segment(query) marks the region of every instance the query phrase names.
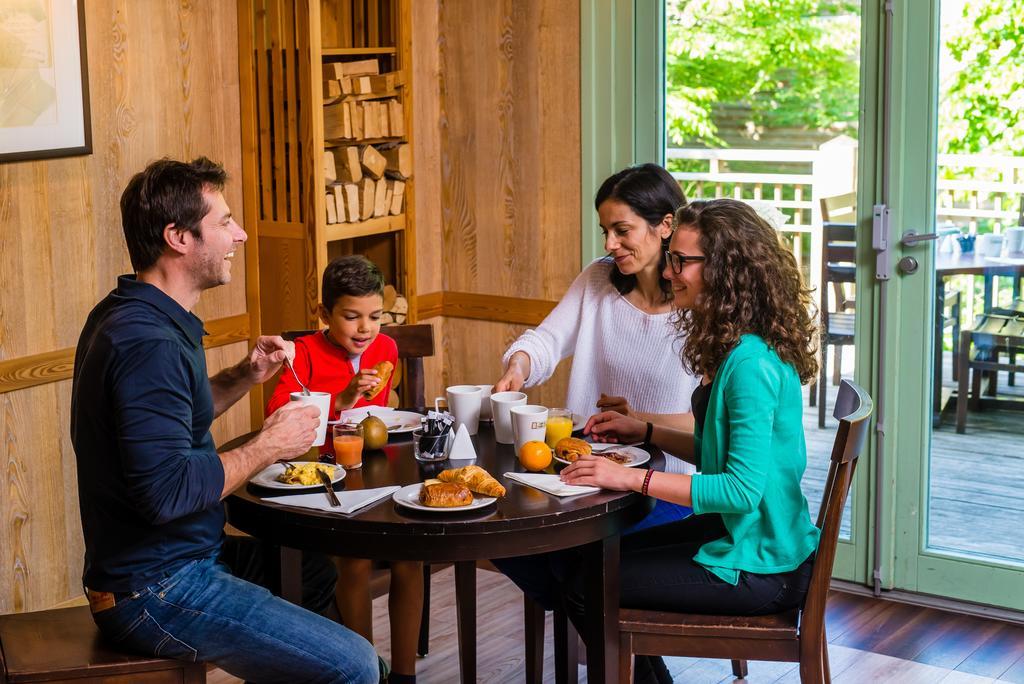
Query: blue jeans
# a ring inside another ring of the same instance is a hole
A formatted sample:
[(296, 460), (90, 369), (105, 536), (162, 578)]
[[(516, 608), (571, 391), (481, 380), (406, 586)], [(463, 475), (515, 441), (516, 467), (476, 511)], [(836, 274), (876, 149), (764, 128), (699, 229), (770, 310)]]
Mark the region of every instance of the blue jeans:
[(226, 566), (211, 558), (192, 561), (173, 574), (117, 602), (114, 607), (93, 614), (101, 632), (119, 647), (179, 660), (211, 662), (231, 674), (251, 682), (374, 683), (379, 681), (378, 658), (371, 644), (353, 632), (327, 618), (275, 597), (266, 589), (231, 575)]

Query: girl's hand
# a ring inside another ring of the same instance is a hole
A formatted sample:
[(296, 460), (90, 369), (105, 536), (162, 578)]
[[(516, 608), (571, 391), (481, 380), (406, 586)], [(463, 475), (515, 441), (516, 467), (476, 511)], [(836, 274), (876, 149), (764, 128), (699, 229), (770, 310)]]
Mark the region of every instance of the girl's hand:
[(529, 356), (524, 352), (519, 351), (513, 354), (509, 361), (508, 366), (504, 374), (494, 385), (492, 392), (494, 393), (506, 391), (519, 391), (523, 386), (530, 373), (530, 363)]
[(614, 411), (607, 411), (593, 415), (589, 418), (583, 429), (584, 435), (590, 435), (595, 442), (612, 442), (623, 443), (636, 442), (642, 440), (646, 434), (646, 423), (637, 419), (629, 417)]
[(348, 385), (335, 399), (335, 410), (339, 412), (345, 410), (352, 408), (362, 394), (376, 387), (381, 381), (377, 374), (377, 370), (373, 368), (361, 370), (355, 374)]
[(625, 397), (617, 396), (610, 396), (602, 393), (596, 405), (599, 411), (612, 411), (620, 413), (627, 416), (630, 415), (630, 411), (628, 402)]
[(601, 457), (590, 455), (585, 455), (561, 471), (560, 478), (568, 484), (597, 486), (606, 489), (621, 491), (640, 491), (646, 471), (639, 468), (628, 468)]

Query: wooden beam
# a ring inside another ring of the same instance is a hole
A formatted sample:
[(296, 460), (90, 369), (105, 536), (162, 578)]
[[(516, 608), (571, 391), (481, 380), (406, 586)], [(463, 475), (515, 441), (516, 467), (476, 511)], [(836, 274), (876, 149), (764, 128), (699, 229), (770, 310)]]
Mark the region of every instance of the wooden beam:
[(557, 303), (553, 301), (499, 296), (466, 292), (445, 291), (424, 294), (417, 298), (418, 315), (420, 319), (441, 315), (448, 317), (529, 325), (537, 325), (547, 316)]
[[(72, 377), (73, 371), (75, 348), (67, 348), (58, 350), (25, 356), (0, 362), (0, 394), (68, 379)], [(204, 338), (204, 347), (208, 349), (249, 340), (250, 316), (247, 312), (233, 316), (208, 321), (204, 324), (209, 335)]]

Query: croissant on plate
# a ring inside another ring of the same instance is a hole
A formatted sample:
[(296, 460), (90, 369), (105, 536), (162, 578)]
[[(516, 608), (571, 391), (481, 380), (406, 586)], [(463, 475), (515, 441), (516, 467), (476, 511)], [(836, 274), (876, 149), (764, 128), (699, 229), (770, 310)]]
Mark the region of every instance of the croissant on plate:
[(454, 482), (462, 484), (474, 493), (494, 497), (500, 497), (505, 495), (506, 489), (492, 476), (484, 469), (476, 465), (469, 465), (461, 468), (444, 470), (438, 474), (438, 479), (444, 482)]
[(433, 507), (457, 507), (469, 505), (473, 502), (473, 496), (468, 488), (458, 483), (444, 483), (430, 484), (424, 483), (420, 491), (419, 500), (422, 505)]
[(577, 461), (581, 455), (588, 455), (592, 453), (592, 448), (590, 444), (583, 440), (571, 437), (567, 437), (558, 441), (555, 446), (555, 454), (558, 458), (571, 463)]

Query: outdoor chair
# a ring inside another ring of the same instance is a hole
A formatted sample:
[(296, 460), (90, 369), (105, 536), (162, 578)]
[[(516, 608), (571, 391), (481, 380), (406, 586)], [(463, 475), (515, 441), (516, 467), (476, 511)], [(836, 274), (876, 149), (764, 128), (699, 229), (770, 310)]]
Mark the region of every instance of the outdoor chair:
[(88, 605), (0, 616), (0, 683), (7, 684), (34, 682), (62, 683), (71, 681), (76, 684), (126, 682), (198, 684), (206, 681), (206, 664), (166, 659), (119, 650), (105, 641), (92, 618)]
[[(812, 406), (817, 390), (818, 418), (819, 429), (825, 426), (826, 398), (826, 384), (829, 348), (834, 349), (833, 370), (833, 385), (839, 385), (842, 373), (842, 347), (854, 344), (855, 311), (853, 297), (845, 294), (847, 287), (852, 288), (856, 280), (856, 260), (855, 225), (846, 223), (823, 223), (822, 230), (821, 284), (819, 290), (819, 311), (821, 319), (820, 336), (820, 361), (818, 378), (810, 388)], [(830, 286), (835, 292), (835, 308), (831, 306), (829, 292)]]
[[(435, 350), (434, 346), (433, 327), (429, 324), (405, 324), (382, 326), (382, 332), (396, 341), (399, 362), (404, 368), (402, 380), (399, 385), (403, 397), (400, 404), (414, 408), (421, 409), (425, 407), (423, 358), (433, 356)], [(427, 655), (429, 646), (429, 625), (431, 570), (429, 564), (424, 563), (423, 572), (424, 589), (423, 596), (423, 606), (417, 652), (421, 656)], [(303, 336), (319, 332), (319, 330), (304, 330), (282, 332), (284, 339), (291, 341)]]
[(746, 677), (748, 660), (764, 660), (798, 662), (801, 683), (830, 681), (825, 623), (825, 608), (844, 504), (852, 481), (858, 458), (867, 439), (869, 418), (873, 408), (873, 401), (863, 389), (843, 379), (833, 413), (839, 423), (817, 523), (822, 532), (814, 560), (810, 586), (802, 606), (784, 613), (754, 617), (736, 616), (696, 615), (646, 610), (622, 609), (619, 617), (620, 653), (618, 682), (627, 684), (633, 680), (633, 655), (665, 655), (732, 659), (734, 676)]
[[(1009, 408), (1024, 408), (1024, 400), (1014, 400), (982, 399), (981, 394), (982, 375), (990, 375), (989, 394), (995, 394), (995, 376), (1001, 370), (1009, 373), (1024, 372), (1024, 365), (1017, 364), (1017, 354), (1024, 355), (1024, 315), (1007, 315), (994, 312), (999, 311), (1015, 314), (1012, 309), (998, 309), (980, 316), (972, 329), (961, 331), (960, 347), (957, 362), (959, 366), (956, 430), (958, 434), (965, 434), (968, 402), (973, 410), (980, 410), (986, 405)], [(971, 386), (970, 398), (967, 391), (969, 381)], [(1005, 363), (1001, 357), (1004, 353), (1008, 357)]]

